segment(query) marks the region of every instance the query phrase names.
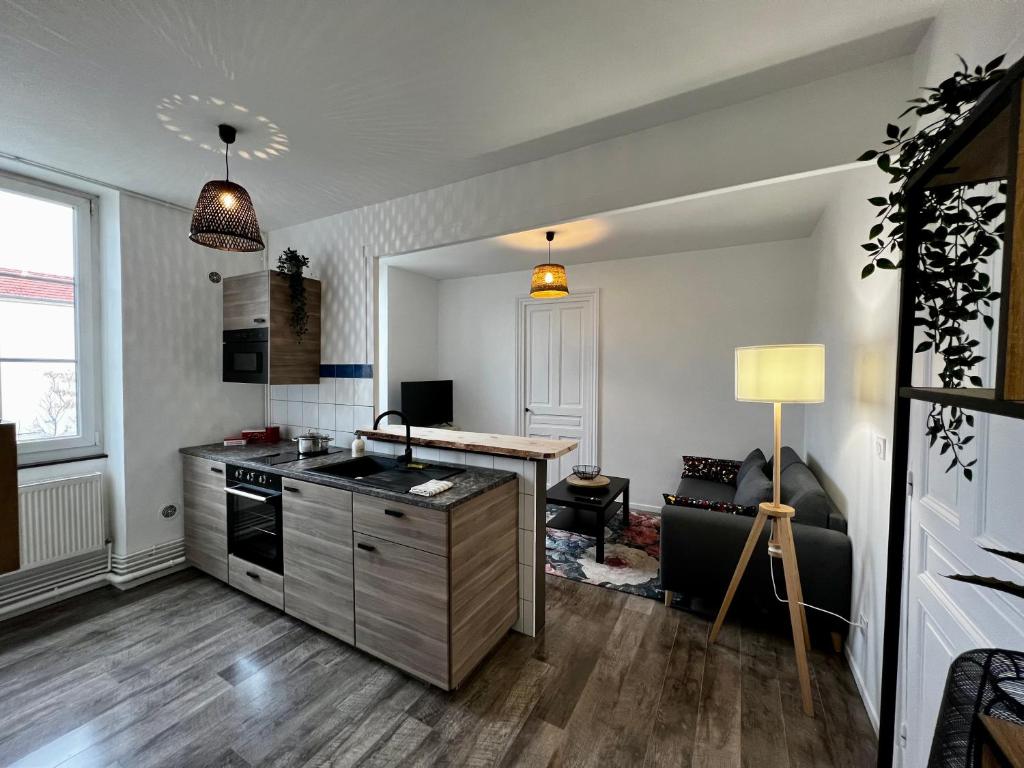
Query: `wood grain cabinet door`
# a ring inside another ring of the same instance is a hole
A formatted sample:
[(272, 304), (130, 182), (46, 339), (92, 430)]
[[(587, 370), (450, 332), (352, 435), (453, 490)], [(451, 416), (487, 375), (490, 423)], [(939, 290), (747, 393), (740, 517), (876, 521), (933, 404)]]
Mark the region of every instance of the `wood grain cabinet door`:
[(448, 562), (447, 558), (357, 532), (354, 536), (356, 629), (356, 646), (418, 677), (446, 689), (450, 688), (448, 653)]
[(183, 456), (184, 541), (186, 558), (196, 567), (213, 576), (228, 582), (228, 562), (226, 520), (226, 506), (224, 490), (224, 467), (222, 463), (191, 456)]
[(352, 494), (346, 491), (285, 478), (282, 483), (283, 492), (284, 576), (285, 611), (333, 636), (350, 643), (354, 641), (352, 516)]
[(268, 327), (270, 317), (268, 272), (260, 272), (251, 274), (228, 277), (223, 280), (223, 330), (240, 330), (264, 327)]

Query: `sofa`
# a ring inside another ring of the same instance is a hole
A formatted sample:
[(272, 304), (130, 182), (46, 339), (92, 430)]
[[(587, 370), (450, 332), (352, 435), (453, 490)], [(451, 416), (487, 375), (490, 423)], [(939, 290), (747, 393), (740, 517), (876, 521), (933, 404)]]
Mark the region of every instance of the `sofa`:
[[(760, 501), (771, 501), (772, 460), (767, 460), (758, 448), (741, 461), (684, 456), (681, 480), (675, 494), (664, 494), (661, 530), (661, 582), (669, 601), (675, 592), (689, 609), (712, 616), (717, 613), (749, 533)], [(781, 450), (781, 502), (794, 507), (793, 529), (804, 601), (850, 619), (852, 551), (845, 518), (810, 469), (788, 445)], [(744, 612), (789, 621), (786, 606), (774, 597), (767, 548), (770, 526), (766, 526), (754, 551), (729, 614)], [(849, 631), (846, 622), (808, 609), (808, 628), (817, 635), (828, 630), (837, 652)], [(778, 595), (785, 597), (783, 569), (781, 560), (774, 564)]]

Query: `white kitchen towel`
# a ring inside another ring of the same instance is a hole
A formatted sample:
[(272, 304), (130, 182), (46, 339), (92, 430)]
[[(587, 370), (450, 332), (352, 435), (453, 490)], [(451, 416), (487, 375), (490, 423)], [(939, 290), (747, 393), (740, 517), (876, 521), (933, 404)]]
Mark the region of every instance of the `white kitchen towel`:
[(445, 480), (431, 480), (422, 484), (412, 487), (409, 492), (413, 494), (429, 497), (443, 492), (453, 487), (453, 483)]

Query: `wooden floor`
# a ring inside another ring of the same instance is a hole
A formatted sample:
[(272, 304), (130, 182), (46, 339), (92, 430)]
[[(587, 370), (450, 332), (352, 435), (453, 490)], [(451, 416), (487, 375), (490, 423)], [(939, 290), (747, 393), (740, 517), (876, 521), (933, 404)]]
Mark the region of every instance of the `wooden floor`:
[(845, 663), (833, 653), (817, 652), (813, 657), (817, 719), (802, 715), (792, 654), (787, 639), (728, 625), (719, 645), (706, 649), (707, 622), (653, 601), (548, 576), (548, 629), (535, 640), (513, 633), (460, 691), (449, 695), (425, 685), (191, 569), (123, 593), (108, 587), (0, 624), (0, 766), (264, 766), (344, 765), (567, 766), (865, 766), (874, 764), (875, 739)]

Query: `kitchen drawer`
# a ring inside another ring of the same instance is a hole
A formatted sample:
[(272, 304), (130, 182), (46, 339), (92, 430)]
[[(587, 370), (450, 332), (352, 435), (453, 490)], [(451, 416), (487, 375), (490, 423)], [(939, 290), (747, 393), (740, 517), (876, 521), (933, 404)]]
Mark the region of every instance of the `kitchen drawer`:
[(355, 530), (369, 535), (443, 556), (448, 556), (448, 513), (359, 494), (353, 494), (353, 526)]
[(448, 620), (448, 562), (446, 558), (356, 532), (354, 553), (356, 646), (414, 675), (446, 689), (450, 687), (449, 671)]
[(279, 609), (283, 609), (284, 602), (283, 583), (283, 577), (265, 568), (247, 562), (232, 555), (228, 556), (229, 585)]

